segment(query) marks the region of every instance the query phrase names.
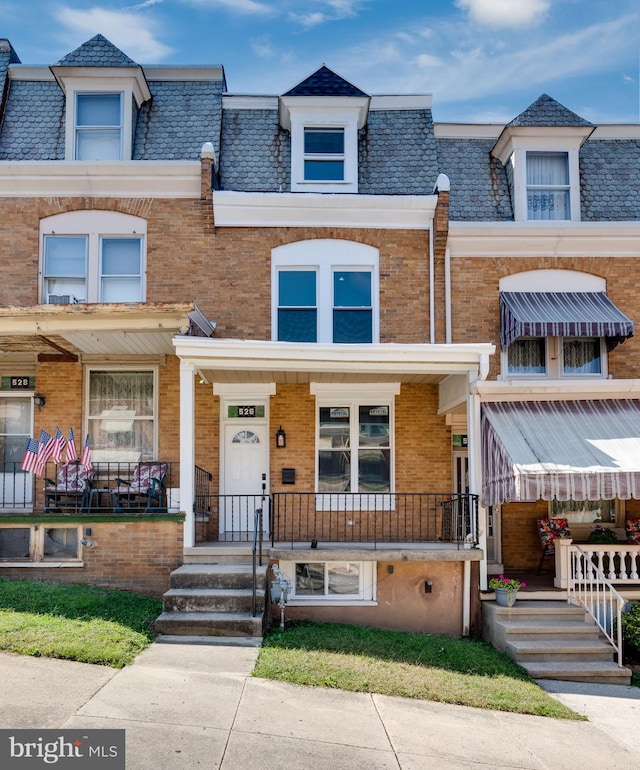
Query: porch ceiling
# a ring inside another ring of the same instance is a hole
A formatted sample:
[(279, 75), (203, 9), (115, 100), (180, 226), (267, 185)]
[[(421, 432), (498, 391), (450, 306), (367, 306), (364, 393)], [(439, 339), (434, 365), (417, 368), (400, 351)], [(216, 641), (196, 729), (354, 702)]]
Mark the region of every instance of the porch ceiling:
[(296, 384), (312, 382), (355, 383), (395, 382), (438, 384), (451, 375), (483, 371), (488, 365), (488, 357), (496, 349), (490, 344), (467, 345), (395, 344), (350, 345), (330, 344), (306, 344), (259, 341), (175, 337), (174, 342), (176, 353), (185, 364), (193, 366), (207, 382), (230, 383), (272, 383)]
[(0, 308), (0, 353), (7, 354), (32, 353), (37, 355), (70, 356), (85, 354), (122, 355), (174, 354), (173, 337), (178, 334), (185, 335), (195, 323), (202, 335), (211, 334), (216, 326), (209, 323), (194, 303), (143, 303), (121, 304), (38, 305), (25, 307), (7, 306)]

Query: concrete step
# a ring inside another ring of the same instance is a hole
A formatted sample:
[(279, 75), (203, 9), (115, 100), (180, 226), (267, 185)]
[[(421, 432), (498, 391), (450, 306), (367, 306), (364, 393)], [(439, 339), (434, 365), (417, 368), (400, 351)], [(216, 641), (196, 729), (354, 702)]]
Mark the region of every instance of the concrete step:
[(614, 662), (607, 663), (603, 662), (526, 662), (519, 662), (522, 667), (526, 669), (534, 679), (554, 679), (558, 680), (607, 684), (630, 685), (631, 671), (625, 667), (620, 667)]
[(599, 636), (598, 628), (593, 623), (548, 620), (544, 618), (537, 621), (531, 620), (507, 622), (500, 621), (504, 628), (505, 634), (510, 640), (547, 637), (556, 639), (560, 636), (569, 637), (582, 637)]
[(206, 636), (251, 637), (262, 636), (262, 612), (254, 618), (251, 613), (203, 612), (163, 612), (155, 622), (155, 631), (160, 634), (187, 636)]
[[(171, 588), (163, 595), (163, 609), (168, 612), (198, 612), (202, 611), (215, 612), (248, 612), (252, 610), (253, 600), (253, 591), (249, 589), (225, 588), (182, 588)], [(264, 587), (256, 593), (256, 603), (258, 611), (262, 612), (265, 598)]]
[(559, 638), (554, 640), (534, 641), (527, 640), (507, 642), (507, 651), (522, 665), (526, 662), (552, 662), (565, 659), (577, 662), (587, 662), (604, 661), (611, 662), (613, 658), (613, 648), (607, 643), (597, 637), (592, 640), (577, 639), (569, 641)]
[(248, 543), (228, 544), (213, 544), (205, 546), (199, 546), (183, 549), (183, 564), (222, 564), (229, 563), (238, 564), (242, 563), (247, 564), (252, 564), (253, 559), (252, 552), (252, 546)]
[[(231, 563), (223, 564), (196, 564), (184, 564), (172, 572), (170, 576), (170, 584), (172, 588), (251, 588), (253, 579), (252, 565)], [(267, 566), (257, 567), (258, 586), (265, 588)]]
[(597, 683), (630, 684), (631, 671), (619, 667), (615, 661), (613, 648), (601, 634), (597, 626), (583, 608), (554, 601), (519, 601), (511, 608), (500, 607), (493, 602), (487, 601), (482, 603), (483, 638), (512, 657), (536, 679), (554, 679)]

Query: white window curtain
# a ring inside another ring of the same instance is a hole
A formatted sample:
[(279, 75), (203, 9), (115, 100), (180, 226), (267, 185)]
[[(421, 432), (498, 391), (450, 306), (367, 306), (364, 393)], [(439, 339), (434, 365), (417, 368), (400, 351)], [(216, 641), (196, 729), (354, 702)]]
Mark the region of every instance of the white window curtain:
[(90, 375), (89, 388), (89, 434), (91, 446), (96, 459), (113, 462), (134, 462), (154, 459), (155, 433), (154, 397), (153, 389), (154, 377), (153, 371), (92, 371)]
[(570, 219), (569, 203), (569, 182), (568, 159), (567, 153), (527, 153), (527, 190), (528, 220), (565, 220)]
[(511, 374), (544, 374), (546, 371), (545, 352), (545, 340), (541, 338), (522, 338), (514, 341), (508, 348), (508, 372)]
[(600, 340), (593, 338), (584, 338), (580, 339), (568, 339), (563, 341), (563, 371), (567, 374), (598, 374), (601, 372), (600, 349)]

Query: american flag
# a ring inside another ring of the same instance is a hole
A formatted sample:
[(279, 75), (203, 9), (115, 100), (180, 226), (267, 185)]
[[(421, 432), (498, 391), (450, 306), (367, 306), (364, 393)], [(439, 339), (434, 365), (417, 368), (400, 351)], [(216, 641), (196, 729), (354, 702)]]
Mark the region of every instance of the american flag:
[(21, 464), (21, 469), (26, 472), (33, 473), (35, 472), (38, 464), (38, 454), (40, 446), (39, 442), (31, 438), (30, 438), (27, 443), (26, 449)]
[(47, 461), (53, 455), (55, 439), (48, 434), (45, 430), (41, 430), (39, 441), (38, 463), (36, 469), (36, 474), (41, 475), (44, 471)]
[(72, 428), (70, 428), (68, 438), (66, 449), (66, 463), (69, 464), (77, 460), (78, 458), (77, 450), (76, 446), (74, 433)]
[(91, 471), (93, 468), (91, 456), (91, 452), (89, 444), (89, 435), (87, 433), (83, 449), (81, 463), (86, 471)]
[(64, 450), (66, 442), (58, 426), (56, 430), (52, 455), (53, 460), (58, 464), (60, 464), (62, 460), (62, 454)]

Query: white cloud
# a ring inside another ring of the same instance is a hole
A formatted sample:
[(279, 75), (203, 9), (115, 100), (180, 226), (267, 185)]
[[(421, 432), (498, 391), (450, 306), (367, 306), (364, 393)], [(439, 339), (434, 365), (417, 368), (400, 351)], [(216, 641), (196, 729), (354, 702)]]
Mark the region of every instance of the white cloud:
[(155, 25), (152, 20), (130, 11), (112, 11), (97, 7), (91, 9), (83, 10), (62, 6), (53, 13), (57, 21), (66, 28), (62, 36), (70, 51), (99, 33), (103, 35), (135, 61), (142, 63), (159, 62), (174, 51), (158, 40), (155, 33)]
[(516, 27), (525, 26), (539, 23), (544, 17), (550, 6), (550, 0), (456, 0), (456, 5), (464, 10), (468, 10), (471, 18), (477, 23), (497, 28)]
[(253, 0), (185, 0), (189, 4), (201, 7), (222, 8), (228, 11), (244, 14), (267, 14), (271, 12), (271, 7), (267, 4)]
[(416, 64), (420, 67), (437, 67), (442, 65), (443, 61), (438, 57), (426, 53), (422, 53), (417, 56), (416, 60)]
[(307, 29), (317, 26), (326, 22), (336, 21), (357, 16), (362, 4), (362, 0), (314, 0), (312, 6), (307, 10), (289, 11), (289, 18)]

